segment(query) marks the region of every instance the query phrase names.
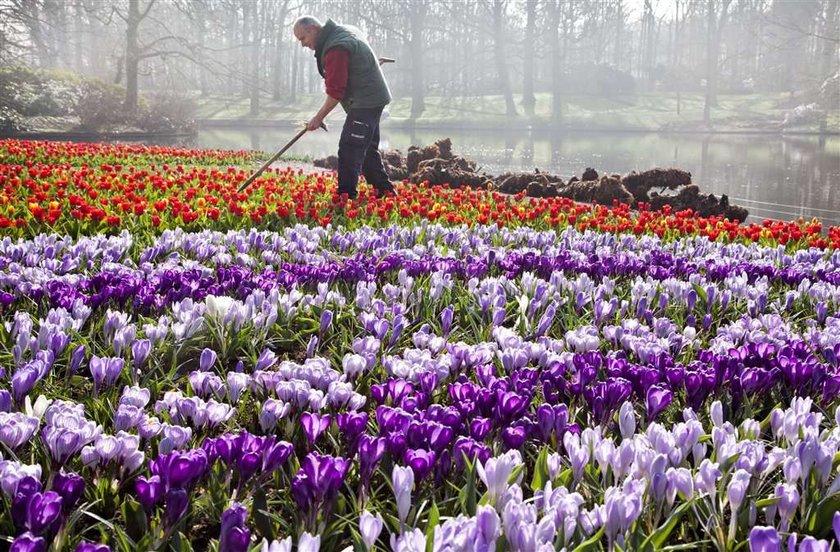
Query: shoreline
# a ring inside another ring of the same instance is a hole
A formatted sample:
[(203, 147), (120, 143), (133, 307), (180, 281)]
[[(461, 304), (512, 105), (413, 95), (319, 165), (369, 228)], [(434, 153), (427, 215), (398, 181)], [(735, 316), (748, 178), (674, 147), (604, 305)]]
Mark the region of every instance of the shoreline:
[[(401, 122), (390, 122), (386, 120), (382, 124), (383, 129), (426, 132), (431, 131), (477, 131), (523, 133), (542, 135), (585, 134), (635, 134), (684, 135), (688, 134), (708, 136), (721, 135), (750, 135), (788, 137), (802, 136), (825, 137), (840, 136), (840, 130), (815, 131), (791, 129), (791, 130), (767, 128), (681, 128), (653, 129), (626, 127), (566, 126), (555, 128), (543, 125), (513, 126), (494, 123), (485, 125), (465, 125), (446, 123), (430, 123), (413, 124)], [(196, 132), (169, 133), (117, 132), (92, 132), (45, 130), (38, 130), (18, 132), (0, 132), (0, 139), (41, 140), (122, 140), (137, 141), (161, 139), (166, 140), (189, 139), (197, 136), (199, 130), (226, 129), (245, 130), (259, 130), (282, 127), (293, 127), (299, 125), (299, 121), (285, 120), (227, 120), (196, 120)], [(336, 126), (342, 121), (336, 120), (331, 123)]]
[[(836, 130), (817, 131), (797, 129), (752, 128), (732, 128), (728, 127), (710, 128), (701, 127), (689, 128), (669, 128), (653, 129), (637, 127), (584, 126), (574, 125), (554, 127), (547, 124), (536, 124), (520, 126), (513, 126), (498, 122), (483, 124), (461, 124), (442, 122), (427, 122), (415, 123), (384, 120), (380, 126), (384, 129), (391, 129), (407, 131), (448, 131), (452, 130), (471, 131), (502, 131), (522, 133), (554, 134), (589, 133), (656, 134), (668, 135), (673, 134), (737, 135), (814, 136), (840, 136), (840, 129)], [(196, 126), (201, 129), (259, 129), (283, 126), (299, 126), (300, 121), (291, 120), (241, 119), (196, 119)], [(331, 123), (335, 125), (342, 120), (337, 119)]]

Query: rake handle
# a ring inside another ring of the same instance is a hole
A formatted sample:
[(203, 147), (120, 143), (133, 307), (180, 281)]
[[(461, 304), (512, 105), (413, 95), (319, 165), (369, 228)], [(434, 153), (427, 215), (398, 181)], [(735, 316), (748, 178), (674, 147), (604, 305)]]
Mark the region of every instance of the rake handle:
[[(274, 155), (265, 163), (238, 188), (237, 193), (241, 193), (245, 189), (252, 183), (267, 169), (289, 149), (297, 141), (309, 130), (305, 126), (279, 151)], [(327, 128), (326, 125), (322, 122), (321, 126), (326, 132)]]

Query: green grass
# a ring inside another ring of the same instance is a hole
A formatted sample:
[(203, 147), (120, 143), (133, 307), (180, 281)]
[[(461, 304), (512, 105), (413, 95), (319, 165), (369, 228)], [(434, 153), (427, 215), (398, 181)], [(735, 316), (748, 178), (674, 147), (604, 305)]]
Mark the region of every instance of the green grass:
[[(654, 130), (699, 130), (703, 128), (704, 96), (698, 93), (682, 94), (678, 105), (676, 93), (652, 93), (607, 98), (582, 94), (567, 94), (562, 97), (562, 125), (572, 128)], [(505, 127), (552, 126), (552, 96), (547, 93), (537, 94), (534, 117), (527, 117), (520, 104), (521, 96), (514, 97), (519, 115), (513, 119), (506, 117), (504, 98), (500, 95), (449, 98), (440, 96), (427, 96), (424, 115), (414, 123), (418, 127), (446, 126)], [(269, 98), (262, 99), (259, 115), (252, 118), (248, 99), (216, 97), (203, 98), (198, 101), (197, 119), (249, 123), (257, 121), (304, 121), (309, 119), (321, 105), (323, 95), (300, 96), (293, 104), (287, 101), (273, 101)], [(789, 102), (788, 94), (746, 94), (742, 95), (719, 95), (717, 108), (712, 109), (712, 126), (718, 130), (774, 130), (784, 118)], [(410, 124), (411, 98), (395, 98), (388, 108), (391, 124)], [(828, 129), (835, 132), (840, 131), (840, 112), (831, 112), (828, 118)], [(787, 130), (817, 131), (819, 127), (813, 124)]]

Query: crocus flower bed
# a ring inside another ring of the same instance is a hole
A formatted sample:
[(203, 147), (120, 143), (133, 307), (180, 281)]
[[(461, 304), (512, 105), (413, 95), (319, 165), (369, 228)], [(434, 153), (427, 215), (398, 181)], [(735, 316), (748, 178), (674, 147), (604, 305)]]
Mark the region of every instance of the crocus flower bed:
[[(106, 235), (92, 219), (29, 219), (0, 242), (0, 538), (14, 550), (513, 550), (829, 550), (840, 537), (840, 408), (840, 253), (807, 245), (823, 239), (817, 225), (790, 224), (803, 233), (786, 241), (762, 232), (755, 241), (743, 226), (709, 240), (693, 216), (541, 203), (556, 213), (529, 218), (528, 202), (490, 194), (403, 186), (400, 199), (346, 201), (328, 196), (332, 177), (274, 173), (241, 199), (230, 194), (247, 173), (224, 167), (227, 156), (195, 155), (205, 165), (154, 169), (127, 153), (122, 168), (74, 162), (55, 170), (73, 175), (62, 188), (52, 170), (41, 179), (21, 165), (16, 177), (34, 181), (11, 190), (29, 197), (35, 187), (45, 194), (107, 184), (108, 210), (130, 182), (158, 182), (135, 189), (147, 204), (167, 198), (157, 226), (147, 212), (120, 216)], [(189, 226), (169, 209), (171, 196), (194, 212), (203, 193), (223, 205), (305, 206), (303, 216), (229, 210), (210, 220), (205, 211)], [(486, 203), (501, 215), (490, 225), (474, 220)], [(423, 214), (416, 208), (424, 198), (438, 202)]]

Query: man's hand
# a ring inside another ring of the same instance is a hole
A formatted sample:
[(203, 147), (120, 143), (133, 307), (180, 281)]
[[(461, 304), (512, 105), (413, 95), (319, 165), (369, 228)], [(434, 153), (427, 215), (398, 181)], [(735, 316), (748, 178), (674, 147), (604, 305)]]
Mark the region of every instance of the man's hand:
[(322, 127), (323, 123), (323, 119), (317, 115), (311, 119), (307, 124), (307, 130), (312, 131), (317, 130)]

